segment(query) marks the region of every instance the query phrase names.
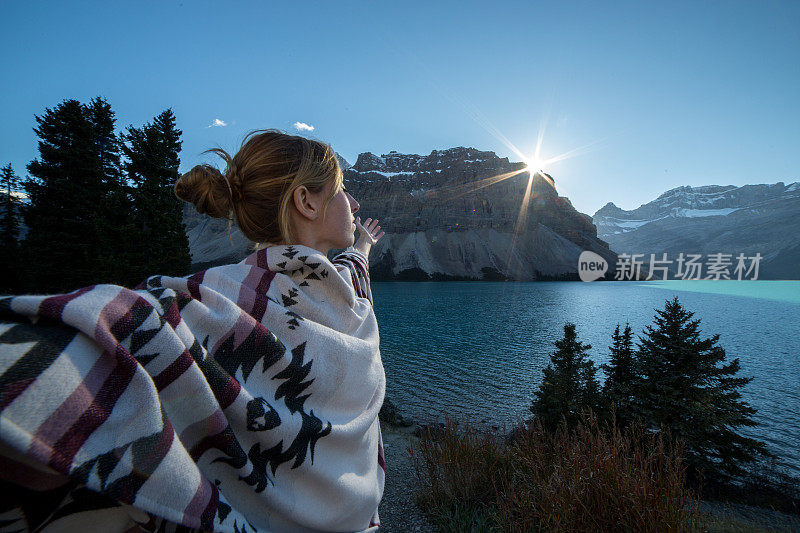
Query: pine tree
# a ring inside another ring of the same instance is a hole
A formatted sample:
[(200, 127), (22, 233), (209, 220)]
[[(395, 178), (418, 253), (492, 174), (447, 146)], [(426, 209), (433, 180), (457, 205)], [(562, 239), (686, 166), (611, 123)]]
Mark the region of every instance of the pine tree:
[(119, 149), (114, 130), (114, 114), (107, 102), (97, 97), (87, 106), (75, 100), (66, 100), (36, 119), (38, 126), (34, 130), (39, 138), (39, 157), (27, 166), (31, 177), (24, 185), (31, 201), (24, 214), (29, 231), (23, 243), (23, 251), (30, 276), (28, 290), (39, 292), (67, 290), (94, 283), (114, 281), (121, 269), (118, 251), (129, 245), (115, 232), (130, 209), (120, 188)]
[(136, 264), (132, 260), (132, 253), (135, 249), (135, 240), (131, 239), (133, 224), (133, 206), (131, 197), (123, 181), (120, 156), (121, 143), (115, 132), (115, 119), (110, 104), (102, 98), (94, 98), (84, 109), (93, 128), (93, 141), (95, 145), (93, 159), (98, 177), (103, 185), (102, 201), (97, 207), (97, 214), (94, 223), (97, 231), (98, 247), (97, 261), (94, 269), (96, 278), (94, 282), (106, 281), (121, 284), (127, 284), (130, 269)]
[(741, 399), (740, 389), (753, 379), (736, 376), (740, 368), (738, 357), (725, 364), (726, 352), (718, 343), (719, 335), (704, 339), (700, 338), (699, 319), (692, 319), (694, 314), (683, 308), (676, 297), (656, 313), (654, 326), (647, 326), (640, 340), (636, 360), (638, 379), (634, 387), (634, 413), (645, 423), (658, 427), (668, 427), (674, 435), (685, 441), (687, 449), (687, 463), (693, 471), (705, 470), (708, 474), (726, 477), (735, 477), (744, 473), (742, 465), (754, 461), (760, 456), (769, 456), (764, 443), (738, 434), (739, 428), (758, 425), (752, 418), (757, 410)]
[(578, 421), (583, 411), (590, 409), (597, 411), (600, 406), (600, 387), (596, 377), (596, 369), (592, 361), (588, 359), (586, 353), (592, 346), (580, 342), (577, 337), (575, 324), (567, 323), (564, 327), (564, 337), (555, 342), (556, 351), (550, 355), (551, 362), (544, 370), (543, 382), (535, 393), (535, 398), (530, 409), (545, 428), (554, 429), (564, 417), (569, 425)]
[(127, 160), (124, 166), (128, 179), (135, 187), (133, 191), (136, 206), (135, 217), (137, 240), (141, 245), (135, 275), (137, 282), (152, 274), (183, 275), (188, 273), (191, 261), (188, 240), (182, 218), (184, 205), (174, 196), (174, 186), (178, 178), (179, 156), (181, 145), (180, 137), (182, 132), (177, 128), (174, 113), (169, 108), (141, 128), (129, 127), (124, 137), (123, 152)]
[(2, 212), (0, 223), (0, 293), (13, 292), (19, 289), (18, 269), (19, 261), (19, 249), (18, 242), (20, 231), (19, 215), (20, 203), (15, 194), (19, 189), (19, 180), (14, 172), (11, 163), (0, 170), (0, 187), (2, 187), (2, 197), (0, 201)]
[(625, 426), (632, 420), (631, 403), (632, 399), (631, 391), (636, 379), (634, 363), (634, 355), (631, 327), (627, 323), (622, 334), (618, 323), (612, 336), (612, 344), (609, 348), (610, 352), (610, 363), (600, 365), (607, 377), (603, 386), (603, 394), (609, 404), (615, 407), (618, 425)]

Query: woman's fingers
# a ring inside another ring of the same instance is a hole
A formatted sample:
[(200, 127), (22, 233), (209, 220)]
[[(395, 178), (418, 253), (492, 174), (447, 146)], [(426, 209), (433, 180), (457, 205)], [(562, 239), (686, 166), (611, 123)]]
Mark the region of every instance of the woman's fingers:
[(386, 233), (379, 230), (382, 228), (378, 225), (379, 221), (378, 219), (367, 218), (362, 224), (360, 217), (356, 217), (355, 221), (358, 230), (364, 233), (366, 237), (373, 241), (373, 244)]

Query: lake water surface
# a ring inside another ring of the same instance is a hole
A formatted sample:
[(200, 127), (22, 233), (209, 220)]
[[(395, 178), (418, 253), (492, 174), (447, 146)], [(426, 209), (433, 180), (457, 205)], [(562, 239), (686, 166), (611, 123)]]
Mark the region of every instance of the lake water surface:
[(563, 323), (575, 322), (580, 341), (591, 344), (590, 355), (597, 365), (608, 361), (608, 348), (615, 325), (629, 323), (637, 335), (652, 321), (656, 308), (662, 309), (666, 300), (677, 295), (682, 305), (702, 320), (700, 326), (703, 338), (718, 333), (728, 359), (740, 358), (741, 375), (755, 378), (743, 391), (744, 399), (757, 409), (758, 426), (741, 431), (766, 442), (772, 451), (789, 463), (795, 475), (800, 473), (800, 341), (797, 336), (800, 323), (800, 281), (708, 281), (624, 282), (377, 282), (373, 284), (375, 307), (380, 328), (382, 355), (387, 377), (387, 396), (405, 413), (422, 420), (450, 413), (469, 417), (475, 422), (501, 426), (530, 415), (528, 409), (556, 340), (563, 336)]

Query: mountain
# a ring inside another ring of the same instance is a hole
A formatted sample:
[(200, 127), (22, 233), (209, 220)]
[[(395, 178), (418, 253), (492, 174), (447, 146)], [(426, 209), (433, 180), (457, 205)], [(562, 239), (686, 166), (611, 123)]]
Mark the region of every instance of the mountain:
[[(616, 256), (599, 238), (591, 217), (575, 210), (568, 199), (558, 195), (553, 177), (539, 172), (533, 176), (526, 215), (517, 228), (518, 217), (529, 179), (523, 163), (515, 163), (488, 151), (459, 147), (446, 150), (435, 150), (428, 155), (404, 154), (393, 151), (380, 156), (367, 152), (359, 155), (355, 165), (343, 164), (344, 178), (348, 189), (361, 205), (359, 215), (363, 218), (378, 218), (387, 234), (373, 249), (370, 256), (371, 272), (374, 279), (506, 279), (527, 280), (561, 278), (577, 279), (578, 257), (583, 250), (592, 250), (614, 265)], [(208, 220), (187, 207), (185, 217), (194, 263), (203, 266), (241, 259), (248, 253), (247, 242), (234, 227), (229, 238), (226, 221)]]
[(669, 190), (654, 200), (628, 212), (609, 202), (592, 216), (600, 238), (608, 242), (612, 250), (620, 254), (645, 254), (646, 259), (653, 252), (660, 259), (665, 252), (668, 260), (675, 260), (680, 253), (731, 253), (734, 258), (740, 253), (750, 256), (760, 253), (762, 257), (759, 267), (759, 279), (800, 279), (800, 181), (786, 185), (781, 182), (774, 184), (763, 184), (739, 186), (727, 185), (712, 185), (697, 187), (684, 186)]
[(352, 165), (342, 156), (337, 152), (334, 152), (335, 155), (340, 165), (340, 166), (343, 171), (352, 167)]

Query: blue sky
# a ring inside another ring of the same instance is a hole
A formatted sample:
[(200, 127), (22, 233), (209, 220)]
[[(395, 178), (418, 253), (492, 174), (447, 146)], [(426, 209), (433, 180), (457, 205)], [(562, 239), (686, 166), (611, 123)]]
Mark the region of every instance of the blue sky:
[[(27, 2), (4, 0), (0, 5), (3, 124), (0, 134), (0, 164), (12, 163), (19, 175), (37, 154), (33, 116), (69, 97), (85, 101), (101, 94), (117, 112), (118, 126), (140, 125), (170, 106), (176, 114), (183, 135), (182, 170), (211, 159), (199, 153), (216, 145), (234, 151), (247, 131), (269, 127), (292, 131), (296, 121), (314, 126), (309, 135), (330, 143), (353, 164), (359, 152), (385, 153), (391, 150), (421, 154), (455, 146), (472, 146), (520, 161), (501, 136), (525, 153), (533, 153), (541, 127), (545, 124), (541, 156), (546, 159), (581, 147), (576, 156), (547, 166), (559, 189), (579, 210), (591, 214), (610, 201), (630, 210), (679, 185), (770, 183), (800, 181), (800, 2), (540, 2), (152, 2)], [(208, 127), (219, 119), (227, 125)]]

